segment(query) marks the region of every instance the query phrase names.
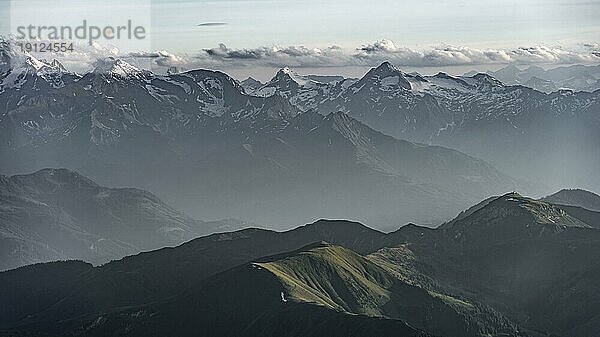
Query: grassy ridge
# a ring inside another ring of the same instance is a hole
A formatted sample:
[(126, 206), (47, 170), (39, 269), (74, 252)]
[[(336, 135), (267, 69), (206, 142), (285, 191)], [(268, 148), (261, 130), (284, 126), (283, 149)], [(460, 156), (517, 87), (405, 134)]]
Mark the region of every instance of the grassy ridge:
[(411, 253), (408, 249), (394, 251), (394, 256), (390, 258), (391, 249), (382, 250), (370, 256), (364, 257), (348, 249), (322, 242), (304, 248), (279, 260), (254, 264), (267, 270), (277, 277), (285, 289), (281, 300), (313, 304), (349, 314), (405, 320), (410, 325), (437, 335), (446, 336), (470, 336), (493, 335), (501, 332), (517, 335), (515, 326), (499, 314), (487, 308), (481, 308), (464, 300), (404, 282), (416, 275), (407, 275), (403, 269), (397, 267), (398, 255), (407, 255), (405, 260), (411, 260)]

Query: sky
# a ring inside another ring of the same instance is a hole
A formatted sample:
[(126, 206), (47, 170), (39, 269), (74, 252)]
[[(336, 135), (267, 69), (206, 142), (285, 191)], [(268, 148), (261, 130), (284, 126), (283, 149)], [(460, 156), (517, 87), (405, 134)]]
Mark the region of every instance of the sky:
[(422, 69), (426, 72), (434, 72), (439, 68), (459, 72), (472, 69), (497, 68), (507, 63), (548, 65), (574, 63), (598, 63), (600, 35), (600, 0), (421, 0), (417, 1), (395, 0), (138, 0), (105, 0), (101, 1), (79, 0), (0, 0), (0, 32), (15, 34), (18, 26), (80, 25), (83, 20), (100, 27), (121, 25), (128, 21), (144, 27), (146, 38), (142, 40), (114, 40), (100, 39), (93, 44), (80, 47), (78, 54), (61, 56), (74, 65), (88, 58), (112, 53), (122, 55), (134, 53), (139, 56), (161, 51), (163, 55), (152, 60), (182, 68), (205, 67), (229, 70), (239, 76), (258, 70), (266, 78), (273, 69), (285, 65), (323, 73), (358, 74), (381, 60), (389, 59), (405, 69)]
[[(468, 45), (472, 47), (494, 47), (511, 48), (522, 45), (549, 44), (570, 44), (597, 40), (600, 33), (600, 1), (514, 0), (421, 0), (417, 1), (395, 0), (332, 0), (326, 1), (306, 0), (169, 1), (161, 0), (154, 3), (155, 11), (161, 13), (153, 20), (159, 28), (156, 33), (157, 43), (165, 46), (172, 50), (183, 50), (188, 48), (213, 46), (223, 43), (236, 48), (247, 48), (270, 44), (318, 47), (334, 45), (351, 48), (361, 44), (382, 39), (390, 39), (409, 47), (415, 47), (439, 44)], [(225, 26), (193, 27), (202, 22), (226, 22)], [(195, 41), (192, 45), (185, 41)], [(173, 35), (182, 37), (172, 39)]]

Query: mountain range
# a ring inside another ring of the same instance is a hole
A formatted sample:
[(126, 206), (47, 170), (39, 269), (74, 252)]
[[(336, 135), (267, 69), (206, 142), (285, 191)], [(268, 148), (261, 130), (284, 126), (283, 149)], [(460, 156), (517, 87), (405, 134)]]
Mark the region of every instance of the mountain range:
[[(586, 92), (563, 90), (546, 93), (521, 85), (507, 85), (488, 74), (455, 77), (444, 73), (430, 76), (404, 72), (385, 62), (359, 79), (345, 79), (332, 82), (320, 82), (287, 69), (280, 70), (272, 80), (252, 92), (256, 96), (280, 95), (304, 111), (317, 111), (323, 114), (342, 111), (371, 127), (394, 137), (422, 143), (450, 147), (483, 159), (510, 175), (546, 185), (550, 191), (567, 186), (580, 186), (597, 190), (600, 186), (592, 168), (600, 166), (600, 153), (596, 150), (600, 143), (600, 91)], [(584, 67), (581, 72), (596, 69)]]
[[(196, 70), (159, 75), (116, 58), (101, 59), (85, 74), (72, 73), (56, 60), (42, 60), (14, 50), (0, 38), (0, 337), (35, 336), (282, 336), (595, 337), (600, 329), (600, 294), (596, 286), (600, 271), (600, 197), (589, 190), (600, 190), (595, 167), (599, 167), (600, 91), (564, 90), (578, 81), (566, 81), (572, 73), (593, 75), (593, 66), (541, 71), (505, 68), (496, 74), (432, 75), (402, 72), (387, 61), (358, 78), (301, 74), (289, 68), (280, 69), (267, 84), (250, 78), (240, 82), (220, 71)], [(518, 74), (518, 82), (501, 82), (502, 75), (538, 71), (536, 78)], [(248, 220), (202, 221), (227, 218)]]
[[(0, 337), (241, 337), (598, 337), (600, 333), (600, 195), (600, 150), (600, 72), (598, 43), (586, 43), (575, 50), (542, 46), (500, 50), (450, 46), (410, 49), (385, 39), (350, 50), (335, 46), (323, 49), (302, 46), (242, 48), (223, 44), (190, 56), (162, 51), (120, 52), (93, 42), (112, 38), (107, 26), (98, 39), (90, 25), (90, 44), (82, 54), (28, 53), (10, 38), (0, 37)], [(240, 19), (195, 23), (196, 31), (216, 37), (239, 26)], [(187, 64), (219, 65), (235, 74), (252, 75), (242, 81), (216, 69), (181, 70)], [(452, 75), (439, 69), (461, 69), (470, 64), (499, 70)], [(351, 73), (373, 66), (356, 77), (304, 73), (311, 69)], [(288, 2), (277, 22), (307, 5)], [(153, 22), (135, 29), (136, 40), (145, 40)], [(281, 67), (268, 80), (263, 72), (286, 61), (299, 68)], [(428, 72), (421, 73), (398, 68), (384, 58)], [(326, 6), (337, 16), (348, 16), (345, 8)], [(71, 72), (74, 59), (78, 68), (89, 63), (89, 71)], [(372, 25), (386, 23), (364, 10)], [(284, 41), (294, 27), (276, 33)], [(39, 36), (55, 27), (37, 27)], [(545, 65), (522, 68), (522, 62)], [(47, 59), (52, 54), (69, 62)]]
[(255, 229), (216, 234), (196, 239), (174, 248), (167, 248), (135, 255), (97, 267), (82, 262), (72, 261), (38, 264), (0, 273), (0, 335), (91, 336), (121, 335), (136, 336), (190, 336), (200, 334), (215, 336), (250, 335), (273, 336), (536, 336), (595, 336), (599, 328), (600, 299), (596, 284), (600, 271), (600, 231), (555, 205), (512, 193), (491, 197), (470, 208), (437, 229), (409, 224), (387, 235), (356, 222), (323, 220), (285, 232)]
[[(592, 92), (600, 89), (600, 66), (594, 65), (577, 65), (565, 66), (548, 69), (536, 66), (532, 66), (522, 69), (514, 65), (510, 65), (496, 71), (489, 71), (488, 74), (509, 85), (522, 85), (544, 92), (549, 93), (563, 89), (578, 91), (585, 91)], [(474, 75), (473, 71), (465, 75)]]
[(74, 172), (62, 169), (46, 169), (28, 175), (0, 176), (0, 270), (10, 269), (29, 264), (58, 260), (77, 259), (96, 264), (104, 263), (143, 251), (178, 245), (194, 238), (216, 232), (242, 228), (251, 225), (237, 220), (227, 220), (207, 222), (193, 219), (165, 204), (149, 192), (131, 188), (116, 189), (103, 187)]
[[(36, 60), (28, 55), (11, 58), (12, 68), (2, 79), (0, 99), (3, 103), (0, 120), (0, 158), (12, 158), (0, 161), (0, 171), (6, 174), (18, 174), (53, 167), (64, 167), (78, 172), (105, 186), (130, 186), (148, 190), (194, 217), (206, 219), (237, 218), (282, 229), (318, 218), (345, 218), (366, 221), (379, 229), (392, 230), (409, 221), (434, 224), (448, 220), (461, 209), (488, 195), (501, 193), (528, 185), (501, 172), (485, 161), (452, 149), (393, 138), (372, 128), (341, 109), (323, 113), (305, 110), (313, 101), (309, 96), (249, 95), (239, 82), (219, 71), (199, 70), (161, 76), (135, 67), (122, 60), (109, 58), (98, 62), (94, 71), (81, 75), (68, 73), (60, 66), (54, 67), (54, 77), (42, 76), (41, 70), (58, 63)], [(276, 77), (281, 79), (274, 88), (289, 84), (289, 90), (310, 86), (318, 80), (323, 93), (346, 95), (371, 80), (371, 74), (352, 85), (354, 80), (339, 81), (336, 77), (308, 76), (306, 84), (285, 81), (299, 78), (288, 69), (284, 69)], [(373, 72), (394, 70), (386, 64)]]

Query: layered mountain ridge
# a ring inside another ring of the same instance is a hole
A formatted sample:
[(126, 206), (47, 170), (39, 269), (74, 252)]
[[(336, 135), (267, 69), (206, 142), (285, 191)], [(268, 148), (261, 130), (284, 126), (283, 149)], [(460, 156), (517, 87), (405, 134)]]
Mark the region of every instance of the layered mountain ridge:
[[(0, 121), (0, 157), (12, 159), (0, 161), (0, 169), (6, 174), (29, 172), (48, 167), (64, 167), (81, 173), (104, 185), (137, 187), (148, 190), (198, 218), (238, 218), (285, 228), (317, 218), (350, 218), (369, 222), (379, 228), (391, 228), (410, 221), (441, 223), (466, 206), (487, 195), (516, 189), (516, 180), (505, 175), (486, 162), (450, 149), (400, 140), (381, 134), (351, 116), (337, 111), (321, 114), (303, 109), (298, 103), (309, 98), (292, 99), (294, 90), (315, 84), (315, 90), (347, 92), (355, 80), (343, 80), (321, 77), (300, 77), (288, 69), (277, 74), (278, 81), (290, 84), (288, 96), (283, 92), (265, 97), (247, 94), (241, 84), (220, 71), (198, 70), (161, 76), (134, 67), (121, 60), (108, 59), (100, 61), (95, 71), (75, 76), (63, 86), (14, 90), (3, 86), (0, 100), (5, 101)], [(436, 212), (420, 212), (422, 204), (436, 205)]]
[[(259, 333), (266, 336), (291, 336), (362, 335), (387, 336), (393, 333), (409, 336), (593, 336), (597, 328), (598, 296), (594, 286), (598, 271), (600, 232), (550, 204), (510, 193), (483, 201), (438, 230), (409, 224), (387, 235), (357, 223), (324, 220), (286, 232), (251, 229), (199, 238), (175, 248), (162, 249), (130, 257), (95, 268), (80, 262), (66, 262), (35, 265), (0, 273), (0, 299), (10, 307), (16, 300), (21, 303), (16, 310), (2, 312), (0, 326), (7, 335), (18, 336), (43, 331), (48, 335), (81, 334), (96, 336), (126, 332), (133, 336), (143, 336), (151, 332), (169, 336), (191, 336), (201, 331), (215, 336)], [(499, 227), (519, 235), (497, 236)], [(53, 280), (43, 285), (34, 280)]]

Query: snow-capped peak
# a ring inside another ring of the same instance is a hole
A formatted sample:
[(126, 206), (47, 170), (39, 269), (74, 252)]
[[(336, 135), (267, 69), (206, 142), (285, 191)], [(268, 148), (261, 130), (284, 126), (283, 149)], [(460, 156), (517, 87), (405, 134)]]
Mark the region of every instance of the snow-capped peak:
[(135, 78), (140, 77), (143, 73), (143, 71), (136, 67), (123, 60), (112, 57), (108, 57), (97, 61), (94, 73), (99, 74), (103, 74), (108, 75), (112, 77), (129, 78)]
[(280, 71), (286, 74), (290, 74), (295, 73), (288, 67), (283, 67), (285, 68), (280, 69)]
[(395, 90), (398, 88), (402, 88), (407, 90), (411, 90), (411, 85), (406, 78), (404, 73), (396, 68), (389, 62), (385, 61), (379, 66), (370, 70), (355, 86), (361, 87), (367, 85), (370, 87), (374, 85), (380, 86), (386, 90)]
[(20, 88), (27, 83), (28, 76), (36, 76), (40, 77), (52, 87), (56, 88), (64, 86), (62, 76), (68, 72), (59, 61), (55, 60), (51, 61), (41, 60), (26, 52), (22, 52), (14, 48), (6, 41), (2, 41), (0, 48), (1, 59), (0, 66), (0, 73), (2, 80), (0, 83), (0, 87), (7, 88)]
[(278, 80), (283, 79), (285, 80), (290, 79), (295, 82), (299, 85), (305, 85), (308, 80), (303, 76), (297, 73), (288, 67), (283, 67), (285, 68), (280, 69), (276, 75), (273, 80), (275, 81)]
[(53, 59), (50, 63), (49, 65), (53, 68), (61, 71), (66, 72), (66, 69), (62, 63), (55, 59)]
[(26, 53), (25, 56), (25, 64), (31, 67), (36, 70), (40, 70), (41, 69), (45, 66), (49, 66), (49, 65), (34, 57), (28, 53)]
[(373, 68), (369, 73), (373, 74), (371, 75), (376, 75), (382, 78), (384, 77), (393, 76), (399, 76), (403, 78), (407, 75), (402, 72), (402, 71), (398, 69), (389, 62), (385, 61), (380, 65), (376, 68)]
[(384, 61), (381, 65), (379, 65), (376, 69), (381, 72), (392, 72), (390, 73), (400, 72), (399, 70), (388, 61)]
[(504, 86), (502, 82), (501, 82), (495, 78), (488, 74), (483, 73), (479, 73), (475, 75), (472, 78), (478, 81), (478, 83), (486, 85), (497, 86)]
[(443, 86), (445, 86), (440, 83), (452, 83), (451, 87), (452, 86), (456, 84), (458, 84), (465, 87), (469, 87), (469, 85), (465, 80), (460, 77), (456, 77), (443, 72), (439, 72), (431, 78), (430, 79), (438, 85)]
[(58, 73), (59, 74), (68, 72), (61, 62), (55, 59), (53, 59), (53, 60), (49, 62), (45, 60), (38, 60), (35, 65), (34, 67), (40, 75), (54, 74)]
[(262, 82), (259, 81), (252, 77), (249, 77), (239, 83), (245, 84), (260, 85), (262, 85)]
[(0, 40), (0, 64), (4, 66), (12, 68), (12, 70), (20, 69), (22, 70), (26, 69), (30, 72), (34, 73), (42, 70), (45, 72), (54, 71), (67, 72), (64, 66), (57, 60), (48, 61), (42, 59), (38, 59), (29, 53), (19, 51), (18, 48), (14, 48), (9, 41), (2, 39), (4, 40)]
[(248, 78), (240, 82), (240, 84), (244, 90), (248, 93), (252, 93), (263, 85), (261, 82), (251, 77), (248, 77)]

